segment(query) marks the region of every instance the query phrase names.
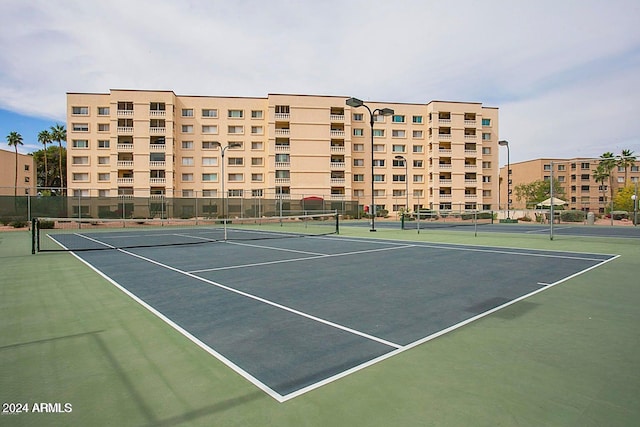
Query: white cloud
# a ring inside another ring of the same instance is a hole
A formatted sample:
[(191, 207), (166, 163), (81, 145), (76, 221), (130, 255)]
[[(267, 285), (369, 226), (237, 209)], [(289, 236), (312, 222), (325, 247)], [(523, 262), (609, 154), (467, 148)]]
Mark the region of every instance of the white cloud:
[(328, 0), (317, 2), (299, 0), (175, 1), (166, 0), (48, 1), (4, 0), (0, 5), (4, 25), (0, 27), (0, 108), (64, 121), (66, 92), (106, 92), (111, 88), (162, 89), (182, 94), (264, 96), (270, 93), (293, 93), (351, 95), (364, 99), (394, 102), (427, 102), (434, 99), (478, 102), (501, 108), (501, 136), (512, 141), (512, 160), (556, 155), (595, 155), (601, 152), (635, 147), (640, 152), (636, 114), (640, 83), (640, 3), (634, 0), (597, 1), (547, 0), (526, 3), (503, 0), (456, 0), (448, 2), (361, 0)]

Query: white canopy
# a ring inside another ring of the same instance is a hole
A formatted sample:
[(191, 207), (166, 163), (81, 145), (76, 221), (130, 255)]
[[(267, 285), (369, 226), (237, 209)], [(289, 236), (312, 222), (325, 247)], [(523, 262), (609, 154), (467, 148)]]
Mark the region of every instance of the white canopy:
[(553, 200), (549, 198), (537, 204), (536, 206), (541, 207), (548, 207), (552, 205), (553, 203), (553, 206), (560, 206), (568, 204), (566, 201), (559, 199), (554, 197)]

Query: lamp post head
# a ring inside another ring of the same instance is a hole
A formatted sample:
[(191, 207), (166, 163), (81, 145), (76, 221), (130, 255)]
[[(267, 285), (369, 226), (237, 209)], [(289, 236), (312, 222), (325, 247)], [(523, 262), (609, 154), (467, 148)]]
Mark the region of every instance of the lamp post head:
[(498, 141), (498, 143), (500, 146), (507, 146), (507, 147), (509, 146), (509, 142), (505, 140), (502, 140)]
[(227, 146), (230, 148), (239, 148), (243, 145), (239, 143), (231, 143)]
[(400, 155), (396, 155), (395, 158), (395, 159), (400, 160), (406, 160), (404, 156)]
[(394, 110), (390, 108), (383, 108), (379, 110), (380, 114), (384, 116), (389, 116), (394, 114)]
[(364, 105), (364, 102), (361, 100), (354, 97), (352, 97), (346, 100), (346, 105), (353, 107), (359, 107)]

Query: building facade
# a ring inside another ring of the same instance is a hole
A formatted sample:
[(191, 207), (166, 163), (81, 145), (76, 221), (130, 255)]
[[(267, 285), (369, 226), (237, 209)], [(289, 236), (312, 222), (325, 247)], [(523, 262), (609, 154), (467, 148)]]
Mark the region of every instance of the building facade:
[(369, 114), (366, 108), (351, 108), (344, 103), (348, 97), (270, 94), (264, 98), (250, 98), (176, 95), (171, 91), (112, 90), (108, 93), (67, 93), (67, 131), (68, 187), (71, 195), (85, 197), (221, 197), (223, 190), (229, 198), (292, 198), (320, 197), (326, 200), (354, 200), (362, 207), (370, 203), (372, 179), (377, 208), (394, 212), (421, 208), (444, 209), (496, 209), (498, 197), (498, 110), (481, 104), (433, 101), (425, 104), (366, 102), (371, 109), (388, 107), (394, 110), (393, 116), (374, 116), (373, 145)]
[[(29, 154), (27, 155), (18, 153), (18, 160), (17, 195), (22, 196), (30, 194), (35, 194), (36, 178), (36, 170), (33, 156)], [(9, 196), (14, 196), (15, 192), (16, 178), (16, 156), (15, 151), (11, 151), (0, 149), (0, 195)]]
[[(525, 209), (525, 201), (516, 199), (515, 186), (541, 180), (550, 180), (553, 171), (553, 177), (564, 191), (567, 208), (573, 210), (591, 211), (597, 213), (604, 213), (610, 207), (611, 197), (610, 189), (608, 180), (603, 183), (597, 182), (594, 178), (594, 173), (600, 161), (596, 159), (574, 158), (570, 159), (544, 158), (510, 164), (511, 193), (511, 209)], [(500, 209), (507, 209), (507, 168), (503, 166), (500, 170)], [(614, 190), (625, 186), (625, 168), (617, 166), (612, 172)], [(627, 168), (626, 182), (634, 184), (640, 182), (640, 161)]]

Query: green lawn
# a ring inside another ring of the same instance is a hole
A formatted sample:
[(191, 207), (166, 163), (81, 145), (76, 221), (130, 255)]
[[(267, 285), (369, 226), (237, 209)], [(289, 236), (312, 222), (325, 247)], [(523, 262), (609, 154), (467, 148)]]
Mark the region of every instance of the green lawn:
[[(67, 252), (31, 255), (28, 232), (0, 232), (0, 328), (1, 399), (2, 403), (70, 403), (72, 412), (1, 415), (0, 425), (129, 426), (162, 425), (243, 426), (517, 426), (640, 426), (640, 279), (640, 241), (573, 238), (550, 241), (542, 236), (489, 235), (453, 232), (422, 233), (379, 230), (375, 238), (397, 238), (458, 243), (621, 254), (620, 258), (441, 337), (285, 403), (275, 401), (146, 310)], [(341, 234), (370, 236), (367, 229), (343, 227)]]

